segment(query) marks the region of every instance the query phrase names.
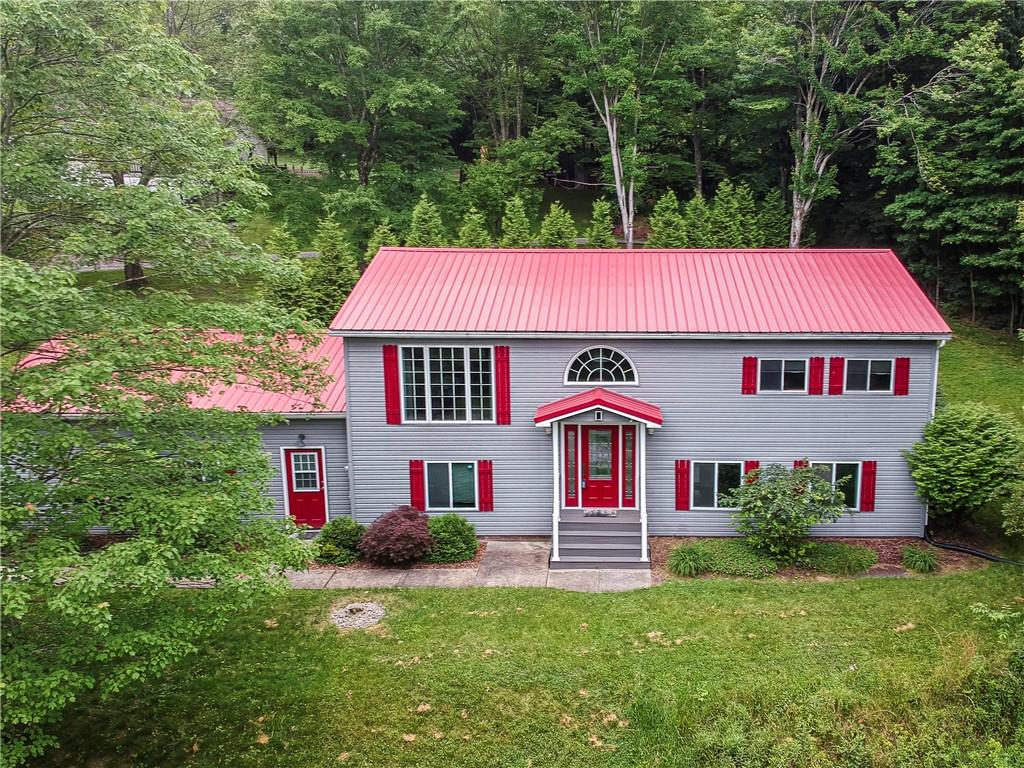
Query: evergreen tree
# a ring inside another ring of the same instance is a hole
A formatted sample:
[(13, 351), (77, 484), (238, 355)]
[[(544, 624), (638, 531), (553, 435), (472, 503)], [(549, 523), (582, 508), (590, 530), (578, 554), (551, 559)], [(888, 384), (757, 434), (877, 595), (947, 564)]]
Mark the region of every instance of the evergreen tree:
[(559, 202), (553, 202), (548, 213), (541, 222), (539, 241), (541, 246), (547, 248), (571, 248), (576, 246), (576, 240), (578, 233), (575, 223), (571, 216)]
[(268, 236), (263, 246), (263, 250), (267, 253), (282, 259), (298, 256), (299, 248), (297, 241), (285, 224), (272, 230)]
[(306, 294), (303, 303), (310, 319), (325, 325), (329, 323), (355, 285), (360, 275), (356, 252), (343, 228), (332, 217), (320, 221), (314, 241), (319, 256), (311, 260), (307, 271)]
[(711, 221), (711, 212), (709, 207), (702, 196), (696, 195), (686, 203), (683, 213), (683, 220), (687, 243), (689, 248), (706, 248), (715, 247)]
[(773, 189), (767, 193), (762, 202), (758, 216), (758, 228), (761, 240), (757, 245), (772, 248), (784, 248), (788, 246), (790, 230), (790, 216), (780, 190)]
[(371, 235), (366, 249), (364, 255), (364, 264), (368, 264), (382, 247), (387, 246), (395, 246), (400, 244), (400, 240), (392, 228), (389, 219), (385, 218), (375, 229)]
[(712, 244), (707, 247), (722, 248), (736, 248), (742, 246), (743, 236), (738, 219), (739, 213), (737, 204), (736, 189), (729, 179), (725, 179), (719, 183), (710, 207), (710, 231)]
[(470, 248), (488, 248), (493, 247), (493, 240), (487, 229), (484, 215), (475, 208), (471, 206), (464, 218), (462, 226), (459, 232), (456, 244), (461, 247)]
[(533, 242), (532, 227), (522, 199), (517, 194), (506, 205), (501, 224), (501, 232), (500, 247), (505, 248), (526, 248), (531, 246)]
[(615, 237), (612, 221), (612, 213), (611, 202), (602, 198), (594, 200), (592, 209), (591, 222), (585, 233), (588, 248), (618, 248), (618, 243)]
[(673, 190), (667, 190), (657, 202), (650, 218), (650, 234), (645, 245), (650, 248), (681, 248), (692, 247), (676, 195)]
[(405, 245), (416, 247), (435, 247), (447, 244), (447, 237), (438, 207), (423, 193), (412, 212), (410, 228), (406, 235)]

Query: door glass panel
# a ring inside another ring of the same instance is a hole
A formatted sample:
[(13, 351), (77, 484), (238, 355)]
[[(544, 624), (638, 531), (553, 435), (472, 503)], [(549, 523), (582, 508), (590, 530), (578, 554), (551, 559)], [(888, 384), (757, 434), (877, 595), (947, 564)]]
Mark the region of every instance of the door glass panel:
[(476, 508), (476, 502), (474, 463), (452, 463), (451, 468), (453, 504), (453, 508)]
[(589, 479), (594, 480), (610, 480), (612, 476), (612, 455), (611, 432), (602, 430), (600, 431), (590, 431), (588, 437)]
[(693, 503), (696, 508), (715, 508), (715, 463), (693, 463)]
[(634, 430), (630, 428), (624, 430), (623, 444), (625, 477), (624, 480), (624, 495), (628, 500), (632, 500), (634, 492)]
[(577, 453), (576, 442), (577, 433), (575, 428), (566, 430), (567, 470), (567, 495), (569, 499), (576, 499), (576, 493), (577, 481), (576, 472), (576, 457)]
[(451, 501), (449, 491), (449, 484), (448, 463), (427, 463), (427, 472), (428, 507), (438, 509), (451, 509)]
[(292, 464), (293, 486), (296, 491), (308, 490), (319, 491), (319, 476), (317, 464), (317, 453), (296, 453), (291, 456)]

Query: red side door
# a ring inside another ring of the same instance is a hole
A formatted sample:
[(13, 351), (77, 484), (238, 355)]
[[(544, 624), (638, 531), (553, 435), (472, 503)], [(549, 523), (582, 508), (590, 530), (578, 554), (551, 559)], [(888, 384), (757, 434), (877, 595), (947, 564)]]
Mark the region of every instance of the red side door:
[(582, 501), (584, 506), (593, 507), (619, 507), (619, 460), (618, 456), (619, 430), (618, 426), (599, 426), (583, 425), (582, 430), (581, 449), (581, 469)]
[(304, 525), (319, 529), (326, 523), (326, 491), (324, 479), (324, 459), (323, 450), (319, 448), (284, 449), (284, 477), (288, 511), (297, 524)]

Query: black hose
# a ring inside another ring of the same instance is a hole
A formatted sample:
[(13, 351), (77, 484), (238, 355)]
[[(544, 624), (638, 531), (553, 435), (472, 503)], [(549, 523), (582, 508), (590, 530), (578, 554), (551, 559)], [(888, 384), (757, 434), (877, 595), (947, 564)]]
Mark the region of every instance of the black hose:
[(966, 546), (953, 544), (936, 542), (931, 537), (928, 529), (926, 526), (924, 534), (925, 541), (932, 546), (943, 549), (962, 553), (990, 561), (1014, 565), (1024, 568), (1024, 562), (1009, 559)]

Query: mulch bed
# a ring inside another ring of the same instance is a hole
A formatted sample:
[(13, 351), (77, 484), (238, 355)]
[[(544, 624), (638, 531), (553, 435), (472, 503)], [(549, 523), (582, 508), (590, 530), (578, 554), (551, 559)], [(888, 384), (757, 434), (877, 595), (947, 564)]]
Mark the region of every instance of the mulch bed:
[(475, 557), (470, 560), (454, 563), (437, 563), (417, 562), (411, 565), (402, 566), (398, 565), (380, 565), (361, 560), (345, 566), (339, 566), (317, 563), (310, 563), (309, 570), (391, 570), (395, 569), (410, 570), (455, 569), (472, 569), (480, 567), (487, 545), (487, 541), (481, 541)]

